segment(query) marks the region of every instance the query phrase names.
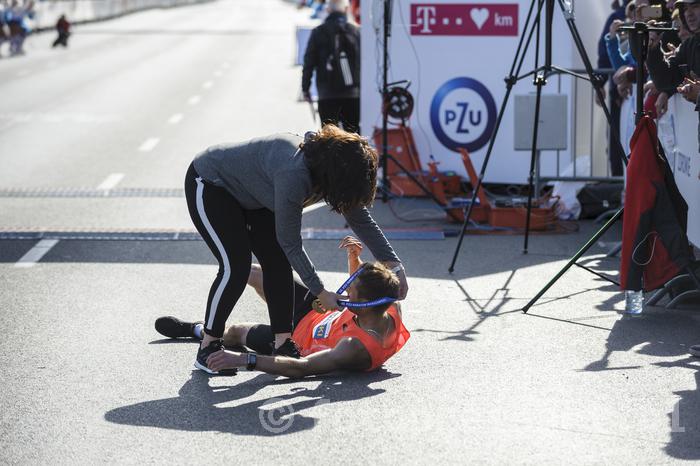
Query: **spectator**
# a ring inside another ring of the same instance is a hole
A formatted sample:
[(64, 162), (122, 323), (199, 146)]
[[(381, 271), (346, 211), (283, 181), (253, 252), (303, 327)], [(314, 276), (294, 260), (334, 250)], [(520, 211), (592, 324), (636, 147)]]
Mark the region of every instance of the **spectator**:
[(56, 28), (58, 35), (57, 39), (53, 43), (52, 47), (57, 47), (55, 46), (61, 45), (65, 47), (69, 46), (67, 42), (70, 35), (70, 24), (63, 13), (59, 18), (56, 24)]
[[(621, 3), (616, 0), (611, 5), (613, 11), (608, 18), (604, 27), (598, 43), (598, 69), (608, 69), (612, 67), (608, 54), (605, 37), (609, 32), (612, 22), (616, 20), (621, 20), (625, 18), (625, 3), (629, 3), (631, 0), (625, 0)], [(609, 102), (613, 128), (614, 133), (619, 134), (620, 130), (620, 107), (622, 99), (617, 90), (616, 86), (611, 82), (609, 89)], [(623, 173), (622, 155), (618, 145), (611, 144), (609, 154), (611, 173), (614, 176), (621, 176)]]
[(347, 131), (359, 132), (359, 114), (360, 106), (359, 91), (360, 39), (359, 28), (348, 22), (347, 13), (348, 5), (346, 0), (328, 0), (327, 5), (329, 14), (326, 20), (312, 31), (305, 54), (302, 76), (302, 91), (305, 99), (311, 102), (310, 87), (312, 74), (315, 73), (318, 92), (318, 109), (322, 124), (330, 123), (339, 124)]
[(676, 93), (679, 88), (684, 84), (684, 79), (693, 76), (700, 76), (700, 55), (697, 51), (700, 46), (700, 0), (677, 0), (674, 5), (679, 9), (680, 20), (685, 30), (682, 34), (691, 34), (677, 47), (668, 47), (666, 53), (662, 50), (658, 53), (650, 53), (649, 62), (649, 68), (656, 85), (660, 92), (660, 96), (657, 102), (657, 109), (660, 114), (667, 112), (667, 102), (669, 97)]
[(8, 38), (5, 28), (5, 14), (6, 6), (4, 0), (0, 0), (0, 51), (3, 44)]

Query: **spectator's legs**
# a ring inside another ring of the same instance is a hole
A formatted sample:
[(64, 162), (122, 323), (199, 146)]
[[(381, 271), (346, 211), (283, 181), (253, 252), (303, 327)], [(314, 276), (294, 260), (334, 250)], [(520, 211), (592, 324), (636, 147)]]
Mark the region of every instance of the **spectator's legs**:
[(318, 110), (322, 125), (323, 124), (331, 123), (337, 125), (339, 124), (341, 103), (338, 99), (318, 99)]
[(359, 126), (360, 114), (360, 98), (348, 98), (346, 99), (338, 99), (341, 101), (340, 110), (340, 120), (345, 131), (359, 133), (360, 130)]
[[(611, 82), (610, 87), (610, 108), (612, 123), (615, 132), (621, 137), (620, 132), (620, 127), (621, 107), (619, 103), (619, 98), (620, 98), (615, 85)], [(623, 155), (619, 145), (615, 144), (611, 141), (609, 145), (609, 158), (612, 176), (623, 176), (624, 168), (622, 160)]]

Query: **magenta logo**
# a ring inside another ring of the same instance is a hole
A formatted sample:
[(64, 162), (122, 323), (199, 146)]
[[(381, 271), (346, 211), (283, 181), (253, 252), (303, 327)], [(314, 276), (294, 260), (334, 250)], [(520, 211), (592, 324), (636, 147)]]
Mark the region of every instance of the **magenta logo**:
[(411, 9), (411, 35), (473, 36), (518, 36), (518, 4), (412, 4)]

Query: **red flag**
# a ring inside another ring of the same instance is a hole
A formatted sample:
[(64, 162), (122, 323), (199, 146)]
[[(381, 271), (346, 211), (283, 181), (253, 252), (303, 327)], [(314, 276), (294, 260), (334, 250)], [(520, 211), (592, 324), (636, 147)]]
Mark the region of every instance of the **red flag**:
[(630, 161), (627, 168), (627, 181), (625, 196), (621, 266), (621, 288), (631, 290), (653, 290), (662, 286), (689, 264), (693, 257), (686, 234), (687, 216), (687, 205), (678, 191), (667, 163), (660, 151), (655, 124), (649, 116), (644, 116), (638, 124), (631, 141)]

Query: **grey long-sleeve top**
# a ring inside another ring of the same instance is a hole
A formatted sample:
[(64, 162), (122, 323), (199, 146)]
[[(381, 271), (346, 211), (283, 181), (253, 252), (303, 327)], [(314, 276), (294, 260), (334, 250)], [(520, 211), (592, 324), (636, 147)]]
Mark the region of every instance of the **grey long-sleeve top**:
[[(201, 177), (208, 182), (225, 189), (235, 197), (244, 209), (254, 209), (267, 208), (275, 213), (276, 238), (291, 264), (311, 292), (317, 295), (325, 288), (302, 245), (301, 232), (302, 209), (314, 201), (311, 178), (302, 152), (297, 148), (304, 138), (291, 134), (276, 134), (239, 143), (212, 146), (194, 158), (194, 168)], [(358, 208), (343, 215), (348, 224), (359, 238), (369, 249), (378, 261), (400, 261), (397, 256), (366, 208)]]

